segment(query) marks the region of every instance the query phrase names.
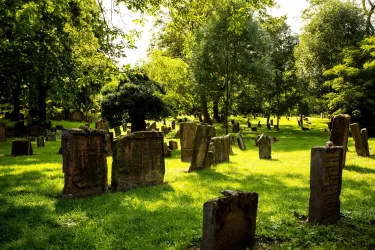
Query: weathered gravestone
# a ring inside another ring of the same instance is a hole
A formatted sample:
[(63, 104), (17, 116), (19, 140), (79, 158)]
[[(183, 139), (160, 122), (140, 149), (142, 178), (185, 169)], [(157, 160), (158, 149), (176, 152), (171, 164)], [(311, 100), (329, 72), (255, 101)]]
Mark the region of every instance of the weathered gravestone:
[(30, 141), (26, 140), (18, 140), (12, 142), (12, 148), (11, 155), (14, 156), (32, 155), (33, 153), (32, 145)]
[(113, 132), (108, 132), (110, 133), (106, 133), (106, 150), (107, 156), (112, 156), (113, 148)]
[(54, 133), (47, 133), (46, 140), (49, 141), (56, 141), (56, 134)]
[(157, 122), (154, 122), (149, 126), (148, 131), (152, 131), (152, 130), (156, 131), (157, 130), (156, 123)]
[(369, 156), (368, 143), (367, 138), (362, 136), (359, 124), (357, 123), (353, 123), (355, 124), (350, 124), (350, 130), (352, 134), (353, 138), (355, 142), (355, 146), (356, 150), (358, 156)]
[(2, 123), (0, 123), (0, 142), (6, 141), (7, 135), (7, 128), (6, 124)]
[(215, 153), (215, 164), (218, 164), (224, 162), (229, 162), (229, 156), (231, 152), (231, 139), (230, 135), (226, 135), (226, 136), (219, 137), (215, 137), (211, 139), (211, 141), (213, 144), (213, 148), (214, 148), (213, 152)]
[(127, 131), (127, 123), (124, 123), (122, 126), (124, 132)]
[(115, 127), (114, 129), (115, 133), (115, 137), (117, 137), (121, 136), (121, 128), (119, 127)]
[(103, 120), (101, 119), (97, 121), (96, 120), (95, 127), (97, 129), (103, 129)]
[(336, 115), (333, 119), (332, 124), (332, 128), (329, 141), (330, 141), (336, 146), (342, 146), (344, 150), (343, 157), (343, 167), (345, 167), (347, 146), (349, 134), (349, 126), (351, 117), (349, 115), (343, 114), (339, 114), (341, 115)]
[(239, 133), (237, 135), (237, 141), (238, 145), (241, 150), (246, 150), (246, 146), (243, 139), (242, 135)]
[(194, 146), (194, 140), (196, 132), (197, 126), (195, 122), (184, 122), (180, 123), (180, 135), (181, 155), (181, 161), (186, 162), (190, 162), (192, 159), (193, 150)]
[(178, 149), (178, 143), (176, 141), (170, 140), (169, 143), (169, 148), (172, 150), (174, 150)]
[(203, 211), (203, 234), (200, 249), (203, 250), (235, 250), (251, 248), (255, 243), (256, 222), (258, 202), (258, 193), (247, 193), (239, 191), (230, 191), (230, 195), (209, 200), (204, 204)]
[(267, 135), (263, 133), (259, 138), (258, 142), (259, 152), (259, 158), (262, 159), (271, 159), (271, 143), (270, 139)]
[(38, 137), (37, 138), (37, 147), (44, 147), (44, 136), (40, 136)]
[(310, 184), (310, 189), (309, 212), (308, 220), (312, 222), (316, 222), (320, 224), (332, 224), (337, 223), (340, 219), (340, 201), (339, 197), (341, 192), (343, 161), (344, 150), (342, 146), (331, 146), (329, 141), (325, 147), (316, 147), (312, 148), (311, 153)]
[(125, 136), (116, 141), (113, 153), (112, 176), (112, 182), (111, 186), (113, 191), (126, 191), (134, 188), (162, 184), (164, 179), (165, 169), (165, 163), (163, 155), (163, 150), (164, 146), (163, 139), (163, 134), (160, 132), (149, 131), (151, 132), (135, 132)]
[(174, 119), (171, 124), (172, 129), (174, 130), (175, 128), (176, 121)]
[(167, 127), (163, 125), (161, 128), (161, 133), (162, 131), (164, 135), (167, 135), (170, 131), (171, 130)]
[(62, 133), (62, 152), (63, 162), (64, 184), (63, 195), (68, 195), (74, 197), (83, 197), (91, 195), (98, 195), (104, 193), (107, 189), (107, 163), (105, 149), (105, 131), (100, 130), (65, 129)]
[(209, 151), (210, 142), (212, 137), (214, 136), (214, 132), (215, 128), (209, 125), (198, 125), (196, 131), (194, 140), (192, 156), (191, 165), (189, 169), (189, 172), (196, 171), (203, 169), (208, 168), (212, 165), (214, 156), (214, 153), (211, 151)]
[(71, 121), (76, 122), (81, 122), (85, 120), (85, 117), (83, 112), (79, 110), (75, 110), (71, 115)]
[(45, 135), (45, 131), (43, 127), (39, 125), (34, 125), (29, 128), (29, 132), (28, 135), (31, 136), (37, 137), (40, 136)]
[(172, 149), (169, 148), (167, 143), (165, 141), (164, 144), (164, 149), (163, 147), (164, 153), (164, 157), (168, 158), (172, 157)]
[(175, 135), (174, 138), (180, 138), (180, 130), (178, 130)]
[(240, 130), (240, 125), (238, 121), (237, 123), (233, 124), (232, 128), (232, 132), (234, 133), (238, 133)]
[(367, 128), (363, 128), (361, 131), (361, 133), (362, 141), (365, 153), (364, 157), (365, 156), (370, 156), (368, 141), (368, 137)]

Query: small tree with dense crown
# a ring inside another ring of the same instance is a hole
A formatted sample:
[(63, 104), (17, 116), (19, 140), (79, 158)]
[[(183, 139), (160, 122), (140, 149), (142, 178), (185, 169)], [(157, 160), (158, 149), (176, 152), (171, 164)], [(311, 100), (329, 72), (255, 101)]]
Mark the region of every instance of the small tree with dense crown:
[(103, 94), (103, 100), (101, 105), (102, 109), (102, 115), (109, 123), (111, 127), (121, 126), (120, 125), (130, 118), (132, 132), (146, 130), (146, 124), (145, 120), (160, 120), (165, 117), (169, 116), (170, 112), (169, 108), (163, 101), (161, 97), (164, 93), (163, 88), (158, 83), (151, 81), (145, 73), (138, 69), (131, 69), (122, 75), (118, 85), (114, 86), (105, 87), (102, 92)]

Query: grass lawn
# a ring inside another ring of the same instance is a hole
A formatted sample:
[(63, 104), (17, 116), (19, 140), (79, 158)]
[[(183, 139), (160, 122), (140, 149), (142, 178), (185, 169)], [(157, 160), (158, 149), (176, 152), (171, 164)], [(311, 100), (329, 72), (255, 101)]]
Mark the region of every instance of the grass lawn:
[[(260, 160), (253, 138), (260, 133), (252, 132), (245, 126), (247, 119), (240, 117), (233, 117), (242, 124), (242, 133), (245, 139), (247, 150), (241, 152), (237, 146), (233, 148), (235, 155), (230, 157), (230, 162), (217, 165), (208, 170), (195, 173), (186, 173), (190, 164), (180, 162), (180, 150), (174, 151), (172, 159), (166, 159), (165, 185), (138, 189), (127, 192), (111, 193), (84, 199), (60, 199), (63, 187), (62, 156), (57, 154), (60, 144), (59, 135), (57, 142), (46, 142), (44, 148), (37, 148), (33, 141), (34, 155), (29, 157), (10, 157), (12, 139), (0, 144), (0, 249), (185, 249), (198, 244), (202, 235), (202, 213), (203, 203), (209, 199), (221, 196), (220, 191), (224, 189), (235, 189), (259, 193), (259, 199), (256, 234), (257, 242), (255, 249), (375, 249), (375, 139), (369, 139), (371, 157), (365, 158), (356, 156), (353, 140), (350, 138), (343, 178), (341, 200), (341, 211), (344, 218), (335, 226), (321, 226), (305, 223), (294, 215), (307, 215), (309, 198), (310, 149), (314, 146), (323, 146), (329, 137), (329, 133), (323, 131), (328, 120), (317, 118), (310, 118), (314, 129), (310, 131), (299, 131), (295, 117), (288, 121), (283, 116), (280, 131), (269, 131), (263, 126), (261, 131), (281, 139), (272, 148), (272, 161)], [(78, 127), (82, 123), (54, 122), (65, 127)], [(109, 178), (110, 183), (112, 158), (108, 156)], [(219, 135), (223, 134), (223, 130), (218, 124), (217, 129)], [(251, 119), (252, 124), (256, 124), (258, 119)], [(260, 118), (263, 125), (266, 119)], [(176, 131), (171, 131), (170, 136), (174, 135)]]

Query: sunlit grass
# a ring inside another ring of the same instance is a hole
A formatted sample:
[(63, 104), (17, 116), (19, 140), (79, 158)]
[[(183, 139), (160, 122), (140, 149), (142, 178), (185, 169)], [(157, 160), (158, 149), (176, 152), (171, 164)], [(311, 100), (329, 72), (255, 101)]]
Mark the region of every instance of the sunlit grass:
[[(330, 136), (326, 131), (328, 119), (310, 118), (312, 131), (302, 131), (298, 128), (296, 116), (287, 121), (283, 116), (280, 131), (272, 130), (268, 131), (265, 125), (266, 118), (250, 119), (254, 126), (259, 119), (263, 127), (257, 132), (251, 132), (246, 123), (247, 118), (232, 117), (241, 123), (241, 132), (244, 136), (247, 150), (242, 152), (236, 145), (229, 163), (222, 163), (207, 170), (196, 173), (186, 173), (190, 165), (180, 161), (180, 150), (174, 151), (172, 159), (166, 159), (165, 184), (157, 186), (116, 193), (107, 192), (103, 195), (84, 199), (61, 199), (60, 195), (63, 187), (62, 156), (57, 154), (61, 142), (59, 130), (56, 142), (46, 142), (45, 148), (37, 148), (35, 142), (32, 143), (35, 155), (27, 157), (10, 157), (11, 139), (0, 145), (0, 249), (63, 249), (185, 249), (192, 244), (198, 244), (202, 234), (202, 204), (209, 199), (220, 196), (220, 191), (224, 189), (235, 189), (259, 193), (257, 225), (257, 248), (268, 249), (373, 249), (375, 245), (375, 225), (375, 157), (363, 158), (356, 155), (353, 142), (350, 137), (347, 159), (347, 165), (343, 172), (343, 183), (341, 199), (341, 211), (345, 217), (337, 226), (320, 226), (307, 224), (295, 217), (294, 213), (307, 216), (309, 193), (310, 149), (314, 146), (324, 145)], [(260, 160), (254, 138), (261, 132), (277, 137), (281, 140), (272, 146), (272, 160)], [(85, 123), (72, 123), (64, 121), (59, 124), (68, 127), (77, 127)], [(370, 139), (370, 152), (375, 151), (375, 139)], [(108, 156), (109, 178), (110, 184), (112, 158)], [(217, 134), (222, 135), (224, 131), (222, 125), (217, 125)], [(176, 129), (168, 135), (166, 141), (173, 139)]]

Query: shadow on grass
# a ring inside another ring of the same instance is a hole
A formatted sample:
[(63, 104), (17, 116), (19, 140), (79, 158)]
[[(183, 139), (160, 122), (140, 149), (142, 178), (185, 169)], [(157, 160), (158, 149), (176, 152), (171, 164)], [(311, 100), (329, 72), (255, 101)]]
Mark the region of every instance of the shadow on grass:
[(367, 173), (371, 174), (375, 174), (375, 170), (373, 169), (368, 168), (364, 167), (361, 167), (356, 165), (350, 164), (351, 165), (346, 165), (344, 169), (344, 170), (357, 172), (360, 173), (369, 174)]

